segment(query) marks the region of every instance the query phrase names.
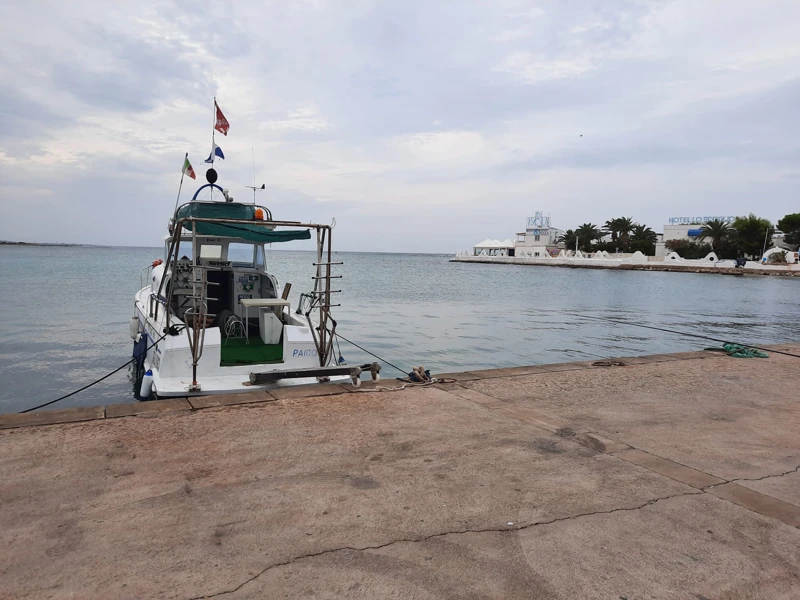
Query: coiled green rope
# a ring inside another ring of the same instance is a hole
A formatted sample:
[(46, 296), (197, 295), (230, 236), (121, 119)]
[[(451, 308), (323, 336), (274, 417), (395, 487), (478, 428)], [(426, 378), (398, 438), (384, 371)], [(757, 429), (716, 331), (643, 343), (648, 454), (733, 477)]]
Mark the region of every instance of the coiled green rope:
[(768, 354), (762, 351), (735, 343), (724, 343), (722, 348), (715, 347), (711, 348), (705, 348), (705, 350), (710, 351), (724, 352), (733, 357), (740, 358), (768, 358)]

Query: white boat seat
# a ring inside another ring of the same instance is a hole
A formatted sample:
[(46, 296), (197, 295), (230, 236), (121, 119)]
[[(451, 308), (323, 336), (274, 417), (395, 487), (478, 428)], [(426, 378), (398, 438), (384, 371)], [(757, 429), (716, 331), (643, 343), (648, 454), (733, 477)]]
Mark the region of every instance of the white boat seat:
[(290, 312), (290, 301), (279, 298), (244, 298), (239, 300), (240, 304), (245, 308), (245, 325), (246, 337), (249, 337), (249, 308), (272, 308), (279, 319), (281, 318), (282, 308), (286, 307), (288, 312)]

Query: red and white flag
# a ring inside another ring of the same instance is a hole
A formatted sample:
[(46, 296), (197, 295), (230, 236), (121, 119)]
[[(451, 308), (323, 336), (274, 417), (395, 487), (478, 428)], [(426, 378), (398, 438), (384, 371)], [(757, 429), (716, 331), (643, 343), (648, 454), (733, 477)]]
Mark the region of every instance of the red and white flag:
[(228, 121), (223, 114), (220, 109), (215, 100), (215, 108), (216, 114), (215, 129), (221, 133), (226, 136), (230, 126)]

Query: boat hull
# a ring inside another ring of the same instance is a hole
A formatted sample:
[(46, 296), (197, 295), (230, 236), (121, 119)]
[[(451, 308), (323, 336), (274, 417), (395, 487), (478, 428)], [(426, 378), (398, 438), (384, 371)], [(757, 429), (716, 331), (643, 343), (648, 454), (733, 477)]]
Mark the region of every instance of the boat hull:
[[(158, 397), (183, 397), (221, 394), (242, 393), (320, 383), (316, 377), (284, 379), (275, 382), (260, 384), (250, 384), (251, 373), (279, 373), (284, 371), (320, 367), (318, 356), (309, 324), (285, 310), (282, 318), (286, 324), (283, 330), (283, 360), (277, 363), (222, 366), (221, 353), (224, 338), (217, 327), (206, 328), (202, 354), (197, 367), (197, 390), (192, 381), (192, 356), (188, 341), (188, 336), (185, 331), (162, 338), (166, 323), (162, 306), (157, 318), (150, 315), (150, 301), (151, 289), (148, 285), (135, 295), (135, 315), (139, 322), (139, 331), (146, 336), (148, 349), (144, 361), (144, 370), (152, 370), (153, 380), (152, 393)], [(330, 377), (330, 383), (348, 382), (349, 376)], [(170, 325), (183, 325), (172, 318)]]

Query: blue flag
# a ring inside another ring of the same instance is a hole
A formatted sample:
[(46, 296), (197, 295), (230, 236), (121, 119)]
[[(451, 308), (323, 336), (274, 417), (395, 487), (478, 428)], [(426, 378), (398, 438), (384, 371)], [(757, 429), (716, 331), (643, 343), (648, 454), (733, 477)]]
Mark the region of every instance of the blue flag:
[(221, 159), (225, 159), (223, 152), (219, 146), (214, 142), (212, 150), (208, 158), (203, 162), (208, 163), (213, 163), (215, 155)]

